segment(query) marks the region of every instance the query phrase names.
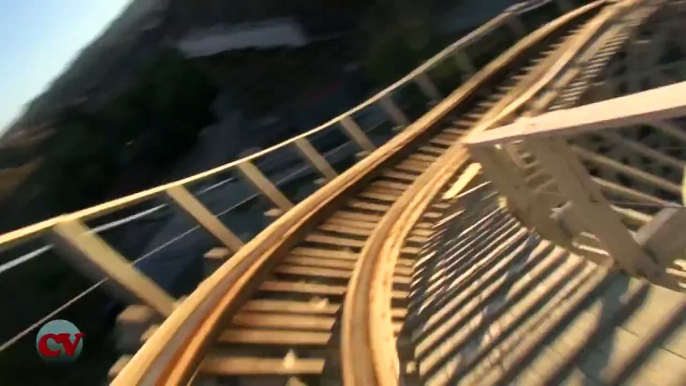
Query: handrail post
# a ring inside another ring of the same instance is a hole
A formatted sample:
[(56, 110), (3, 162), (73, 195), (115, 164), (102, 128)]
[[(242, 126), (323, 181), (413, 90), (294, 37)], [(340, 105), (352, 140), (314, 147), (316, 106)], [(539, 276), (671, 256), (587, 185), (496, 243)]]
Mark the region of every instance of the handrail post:
[(403, 128), (407, 127), (410, 123), (409, 119), (406, 116), (395, 103), (392, 99), (390, 95), (385, 95), (380, 98), (379, 102), (382, 108), (388, 115), (398, 128)]
[(466, 79), (472, 76), (476, 73), (476, 69), (472, 63), (469, 57), (466, 53), (461, 50), (456, 50), (453, 54), (454, 59), (456, 64), (460, 70), (464, 72)]
[(284, 211), (291, 209), (293, 205), (287, 197), (270, 181), (267, 178), (255, 165), (248, 161), (244, 161), (237, 165), (238, 170), (246, 179), (250, 183), (270, 200), (274, 204), (280, 209)]
[(314, 147), (306, 138), (298, 138), (294, 143), (299, 151), (323, 176), (326, 180), (330, 181), (336, 178), (338, 174), (328, 162)]
[(103, 285), (107, 288), (117, 297), (128, 302), (141, 302), (149, 307), (164, 317), (168, 316), (173, 312), (175, 299), (140, 271), (96, 234), (89, 229), (78, 219), (69, 219), (65, 220), (58, 220), (48, 233), (48, 237), (57, 249), (58, 253), (85, 275), (100, 281), (104, 275), (109, 279)]
[(346, 116), (345, 118), (341, 119), (340, 124), (342, 126), (343, 130), (348, 137), (359, 146), (362, 150), (370, 153), (377, 149), (376, 147), (367, 136), (364, 132), (350, 116)]
[(196, 198), (183, 186), (176, 186), (166, 190), (165, 194), (169, 197), (174, 205), (190, 218), (197, 222), (201, 227), (207, 231), (217, 240), (222, 244), (234, 252), (236, 252), (243, 246), (243, 242), (215, 216)]
[(431, 103), (438, 103), (442, 98), (441, 94), (426, 72), (423, 72), (413, 79), (419, 88), (425, 96), (429, 99)]
[(568, 147), (564, 140), (559, 138), (547, 139), (532, 139), (526, 140), (526, 146), (540, 161), (555, 181), (561, 194), (567, 196), (572, 204), (573, 210), (578, 211), (578, 216), (607, 249), (611, 256), (631, 275), (635, 275), (640, 272), (652, 281), (673, 288), (677, 286), (676, 282), (671, 278), (652, 261), (622, 223), (618, 213), (612, 210), (609, 204), (603, 196), (599, 186), (593, 182), (590, 176), (581, 162)]

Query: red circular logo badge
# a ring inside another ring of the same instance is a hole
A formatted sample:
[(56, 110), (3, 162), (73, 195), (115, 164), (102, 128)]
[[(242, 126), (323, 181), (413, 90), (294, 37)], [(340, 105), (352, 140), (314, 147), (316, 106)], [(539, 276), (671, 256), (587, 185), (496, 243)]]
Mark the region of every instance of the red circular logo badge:
[(54, 320), (45, 324), (38, 332), (36, 342), (37, 350), (39, 354), (46, 362), (61, 363), (75, 361), (79, 356), (83, 348), (83, 340), (84, 334), (71, 322), (64, 320)]

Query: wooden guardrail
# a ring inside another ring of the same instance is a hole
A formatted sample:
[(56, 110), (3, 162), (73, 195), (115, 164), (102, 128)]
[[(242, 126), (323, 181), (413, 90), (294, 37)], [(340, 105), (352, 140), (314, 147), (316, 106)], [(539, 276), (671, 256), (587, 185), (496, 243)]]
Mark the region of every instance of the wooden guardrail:
[[(667, 207), (635, 234), (628, 230), (617, 213), (602, 193), (602, 186), (597, 184), (582, 162), (601, 163), (629, 176), (666, 186), (661, 179), (626, 165), (605, 162), (604, 158), (567, 143), (565, 139), (585, 134), (606, 132), (610, 130), (638, 125), (651, 125), (659, 129), (659, 122), (686, 115), (686, 103), (682, 102), (686, 94), (686, 82), (575, 108), (553, 112), (534, 118), (522, 120), (504, 127), (467, 138), (465, 144), (474, 158), (481, 160), (485, 171), (508, 198), (514, 197), (513, 186), (527, 187), (520, 184), (521, 175), (512, 174), (506, 179), (494, 173), (494, 169), (507, 161), (496, 147), (506, 143), (517, 142), (537, 159), (542, 167), (552, 178), (552, 182), (563, 198), (562, 219), (566, 218), (565, 214), (582, 221), (575, 225), (565, 224), (574, 237), (587, 229), (595, 236), (617, 264), (629, 274), (644, 276), (650, 281), (672, 289), (681, 289), (674, 277), (667, 274), (666, 269), (677, 256), (673, 255), (686, 249), (686, 243), (678, 236), (679, 224), (683, 224), (686, 211)], [(512, 199), (522, 203), (529, 202), (542, 194), (542, 190), (523, 188), (516, 193), (520, 197)], [(534, 227), (540, 228), (535, 219), (528, 219)], [(678, 195), (680, 187), (674, 184), (674, 193)]]

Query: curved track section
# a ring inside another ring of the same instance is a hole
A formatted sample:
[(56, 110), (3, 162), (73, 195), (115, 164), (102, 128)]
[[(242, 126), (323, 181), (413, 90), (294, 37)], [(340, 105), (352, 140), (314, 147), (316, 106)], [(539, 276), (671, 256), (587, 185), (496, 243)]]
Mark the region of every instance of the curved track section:
[[(573, 384), (596, 385), (634, 384), (677, 385), (684, 380), (684, 351), (679, 326), (686, 316), (686, 302), (682, 295), (609, 269), (606, 261), (593, 262), (566, 243), (567, 249), (554, 245), (505, 211), (492, 184), (479, 175), (475, 163), (467, 167), (467, 151), (455, 144), (396, 202), (369, 238), (349, 290), (355, 301), (345, 304), (343, 346), (346, 384), (369, 385), (407, 384), (452, 385), (542, 385)], [(657, 2), (636, 8), (636, 2), (623, 2), (593, 20), (544, 77), (503, 110), (492, 112), (497, 118), (484, 120), (471, 131), (486, 130), (496, 123), (511, 121), (515, 114), (532, 115), (567, 104), (583, 92), (592, 78), (635, 27), (662, 5)], [(421, 216), (434, 206), (449, 206), (442, 218), (437, 222), (415, 265), (408, 308), (395, 308), (388, 293), (400, 250), (408, 244)], [(397, 339), (388, 333), (394, 315), (406, 315)], [(581, 65), (568, 66), (572, 54), (581, 56)], [(536, 164), (523, 165), (535, 172)]]
[[(201, 285), (157, 330), (115, 379), (113, 385), (155, 384), (176, 385), (213, 380), (228, 384), (338, 384), (341, 380), (341, 365), (349, 362), (350, 350), (339, 359), (338, 335), (342, 308), (358, 309), (360, 288), (357, 284), (373, 271), (367, 259), (358, 259), (374, 246), (366, 239), (379, 227), (383, 227), (384, 214), (400, 202), (412, 185), (420, 184), (428, 169), (445, 159), (454, 159), (445, 154), (470, 128), (498, 113), (547, 70), (575, 41), (576, 34), (608, 3), (600, 0), (562, 17), (531, 34), (487, 66), (432, 110), (385, 145), (279, 218), (270, 227), (241, 249)], [(398, 249), (384, 297), (394, 305), (383, 321), (391, 321), (391, 328), (382, 332), (386, 338), (400, 331), (410, 295), (413, 268), (421, 251), (420, 246), (429, 240), (431, 223), (441, 217), (447, 205), (439, 203), (412, 221), (414, 229), (405, 231), (407, 244)], [(356, 381), (344, 374), (345, 384), (375, 385), (377, 381), (363, 379)], [(352, 279), (354, 292), (349, 293), (348, 281)]]

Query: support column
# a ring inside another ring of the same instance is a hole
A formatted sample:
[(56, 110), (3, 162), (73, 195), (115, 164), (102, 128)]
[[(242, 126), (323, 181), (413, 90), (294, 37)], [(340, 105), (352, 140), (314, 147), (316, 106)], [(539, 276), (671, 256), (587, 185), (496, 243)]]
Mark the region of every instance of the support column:
[(364, 132), (355, 122), (351, 117), (347, 116), (340, 121), (340, 123), (346, 135), (354, 142), (364, 151), (370, 153), (377, 149), (376, 147), (367, 136)]
[(166, 195), (170, 198), (173, 205), (179, 209), (183, 213), (196, 222), (224, 246), (236, 253), (243, 245), (243, 242), (215, 216), (196, 198), (183, 186), (176, 186), (166, 190)]
[(250, 162), (246, 161), (237, 165), (237, 167), (240, 172), (250, 183), (270, 200), (274, 204), (280, 209), (285, 212), (293, 207), (293, 205), (283, 193), (273, 184), (266, 177), (259, 169)]
[(327, 161), (314, 147), (306, 138), (300, 138), (294, 141), (295, 145), (300, 152), (322, 175), (326, 180), (330, 181), (336, 178), (338, 175), (331, 165)]

